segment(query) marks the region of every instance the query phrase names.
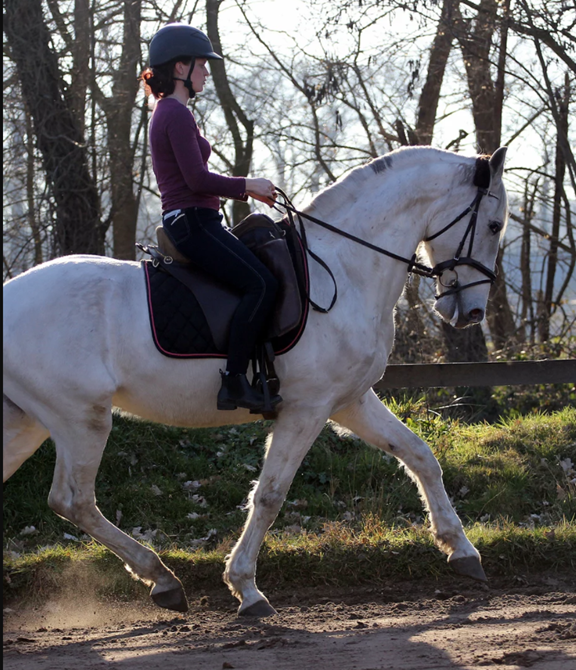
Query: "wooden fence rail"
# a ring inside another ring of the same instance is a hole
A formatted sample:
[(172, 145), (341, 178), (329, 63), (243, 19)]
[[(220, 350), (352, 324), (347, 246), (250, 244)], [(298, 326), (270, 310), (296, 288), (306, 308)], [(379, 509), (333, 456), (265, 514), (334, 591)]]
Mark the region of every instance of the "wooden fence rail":
[(389, 365), (386, 369), (384, 376), (374, 387), (375, 390), (399, 388), (465, 387), (524, 385), (567, 383), (576, 384), (576, 359), (564, 360), (522, 361), (475, 363), (423, 364), (411, 364)]

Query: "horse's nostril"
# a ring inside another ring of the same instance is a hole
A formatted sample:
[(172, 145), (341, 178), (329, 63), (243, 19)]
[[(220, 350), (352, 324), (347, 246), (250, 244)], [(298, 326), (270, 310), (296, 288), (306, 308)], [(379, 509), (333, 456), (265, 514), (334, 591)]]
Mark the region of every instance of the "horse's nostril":
[(472, 310), (468, 314), (470, 322), (474, 322), (476, 323), (481, 322), (484, 316), (484, 312), (481, 308), (476, 308)]

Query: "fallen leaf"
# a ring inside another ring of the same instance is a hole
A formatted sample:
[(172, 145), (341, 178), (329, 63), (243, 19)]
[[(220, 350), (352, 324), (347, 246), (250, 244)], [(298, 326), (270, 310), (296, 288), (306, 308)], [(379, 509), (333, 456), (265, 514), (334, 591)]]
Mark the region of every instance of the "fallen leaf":
[(196, 494), (191, 497), (191, 501), (201, 507), (206, 507), (208, 503), (204, 497), (197, 494)]
[(29, 535), (33, 535), (38, 533), (38, 530), (33, 526), (26, 526), (19, 534), (25, 536)]

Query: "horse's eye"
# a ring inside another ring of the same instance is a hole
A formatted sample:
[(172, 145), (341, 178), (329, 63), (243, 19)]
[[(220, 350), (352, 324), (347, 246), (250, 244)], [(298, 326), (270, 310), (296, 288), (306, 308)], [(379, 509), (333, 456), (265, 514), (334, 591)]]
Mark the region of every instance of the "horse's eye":
[(499, 233), (502, 229), (502, 223), (501, 223), (497, 221), (490, 221), (488, 225), (489, 225), (489, 228), (493, 234), (495, 234)]

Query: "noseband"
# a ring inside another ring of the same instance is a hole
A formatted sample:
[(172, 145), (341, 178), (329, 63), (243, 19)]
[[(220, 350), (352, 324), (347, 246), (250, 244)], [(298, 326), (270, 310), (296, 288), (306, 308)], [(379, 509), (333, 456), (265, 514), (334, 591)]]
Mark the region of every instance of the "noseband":
[[(409, 259), (401, 256), (377, 246), (345, 231), (339, 229), (321, 220), (297, 210), (286, 195), (280, 188), (276, 187), (277, 192), (283, 197), (285, 203), (277, 203), (286, 209), (291, 225), (295, 225), (292, 213), (297, 215), (303, 245), (309, 255), (323, 266), (330, 275), (334, 283), (335, 289), (334, 296), (328, 308), (321, 308), (309, 299), (315, 311), (328, 312), (336, 302), (337, 294), (337, 285), (333, 274), (325, 262), (310, 250), (307, 243), (305, 230), (302, 220), (304, 218), (324, 228), (384, 255), (408, 264), (408, 272), (429, 278), (438, 278), (440, 284), (449, 290), (435, 296), (435, 300), (448, 295), (456, 294), (467, 288), (486, 283), (492, 284), (496, 278), (496, 274), (486, 266), (472, 258), (473, 244), (479, 207), (482, 199), (485, 195), (496, 197), (486, 188), (479, 187), (476, 196), (470, 205), (454, 219), (437, 233), (423, 240), (429, 242), (440, 236), (451, 228), (470, 212), (471, 217), (463, 237), (453, 258), (439, 263), (432, 267), (427, 266), (416, 261), (416, 253)], [(488, 278), (462, 285), (458, 281), (458, 276), (455, 268), (461, 265), (468, 265), (484, 274)], [(442, 274), (447, 271), (452, 271), (456, 276), (449, 284), (442, 284)], [(467, 255), (461, 258), (461, 254), (468, 237), (470, 237)]]

